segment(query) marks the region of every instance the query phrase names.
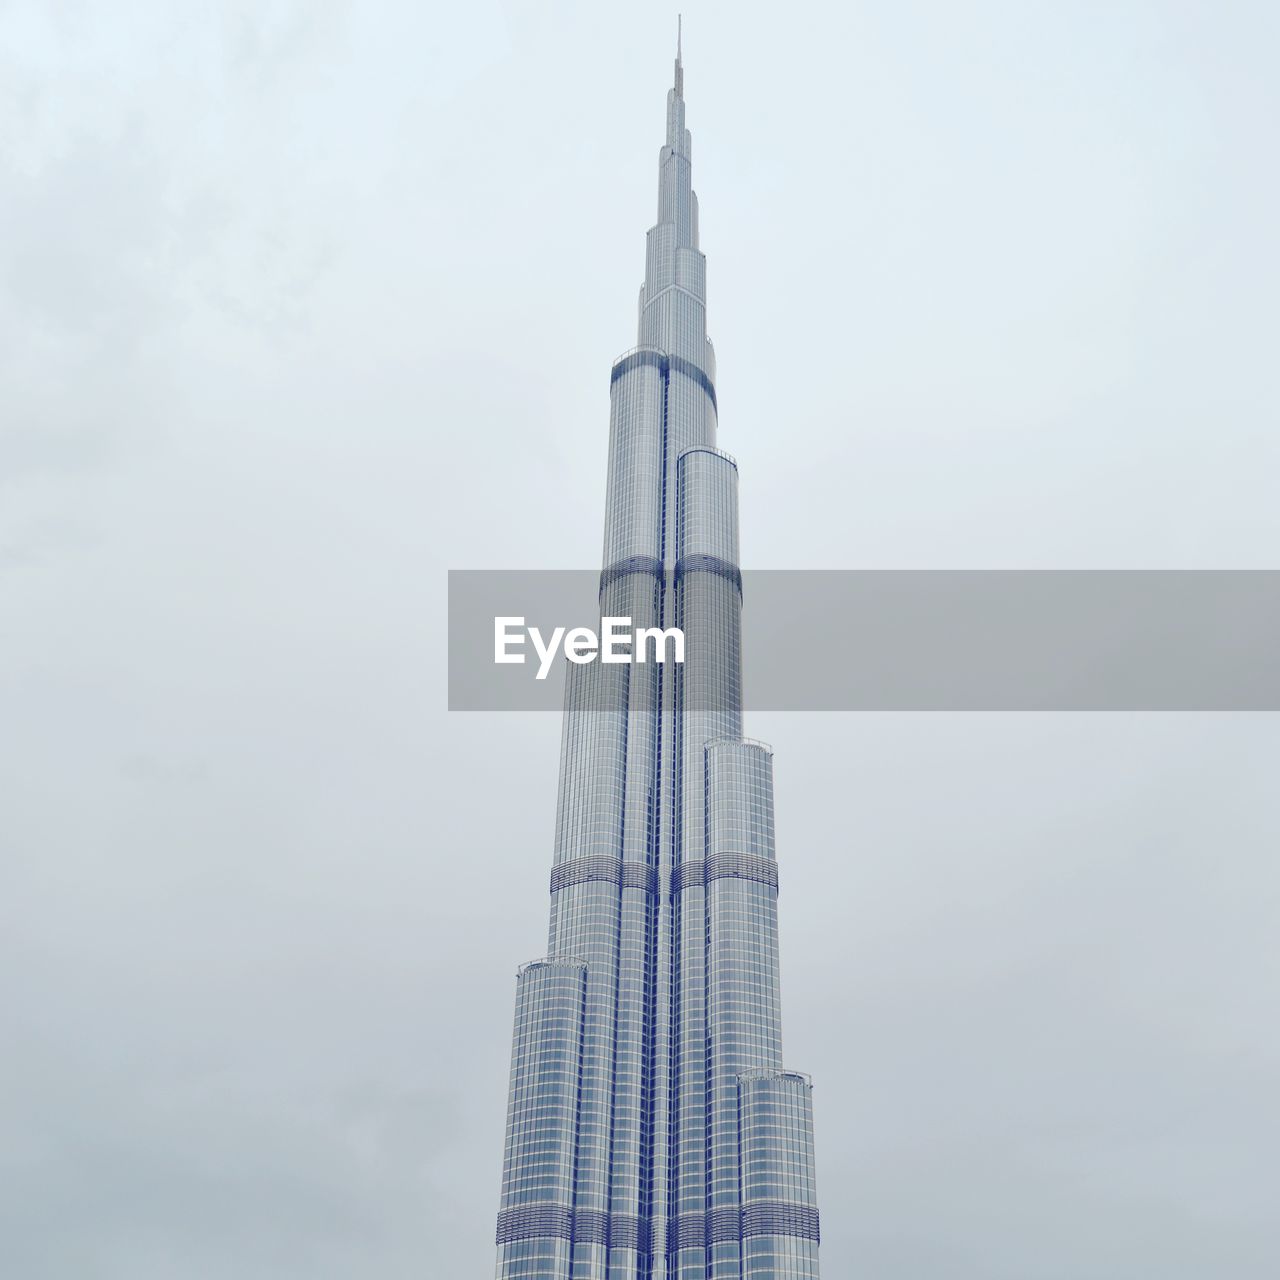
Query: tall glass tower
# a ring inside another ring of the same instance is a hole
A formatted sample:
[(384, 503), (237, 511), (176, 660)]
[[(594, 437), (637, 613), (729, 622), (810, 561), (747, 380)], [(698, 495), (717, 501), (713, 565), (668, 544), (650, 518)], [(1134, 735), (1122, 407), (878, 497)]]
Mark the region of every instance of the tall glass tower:
[(678, 49), (659, 164), (658, 216), (648, 235), (636, 346), (613, 363), (601, 613), (643, 626), (681, 627), (686, 637), (685, 663), (569, 665), (553, 862), (548, 956), (519, 969), (500, 1212), (497, 1226), (498, 1280), (813, 1280), (819, 1273), (810, 1079), (782, 1066), (771, 751), (742, 736), (736, 463), (716, 446), (715, 360), (705, 323), (705, 279)]

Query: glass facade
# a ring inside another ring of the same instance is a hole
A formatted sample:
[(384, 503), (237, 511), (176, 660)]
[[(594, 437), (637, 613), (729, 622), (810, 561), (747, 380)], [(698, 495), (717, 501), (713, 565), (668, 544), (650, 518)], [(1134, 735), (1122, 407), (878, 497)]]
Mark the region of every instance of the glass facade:
[(553, 862), (548, 957), (519, 970), (501, 1200), (497, 1231), (498, 1280), (816, 1280), (818, 1240), (810, 1079), (782, 1067), (771, 751), (743, 737), (736, 462), (716, 447), (715, 361), (705, 324), (705, 260), (700, 250), (679, 56), (659, 161), (658, 221), (648, 234), (636, 346), (613, 364), (601, 613), (631, 618), (635, 627), (682, 627), (686, 640), (684, 664), (569, 664)]

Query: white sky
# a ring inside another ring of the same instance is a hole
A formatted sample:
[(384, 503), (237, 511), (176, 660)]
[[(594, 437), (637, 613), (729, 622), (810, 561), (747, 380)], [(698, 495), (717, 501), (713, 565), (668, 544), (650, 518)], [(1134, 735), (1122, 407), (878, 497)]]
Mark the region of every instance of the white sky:
[[(674, 13), (632, 5), (66, 4), (0, 2), (0, 1232), (9, 1271), (25, 1280), (358, 1280), (485, 1275), (491, 1269), (515, 966), (543, 950), (559, 723), (546, 715), (450, 716), (444, 711), (443, 576), (447, 567), (589, 567), (600, 554), (609, 362), (631, 344), (674, 39)], [(744, 561), (752, 567), (1279, 567), (1277, 9), (1265, 3), (684, 4), (687, 95), (718, 362), (722, 442), (741, 462)], [(769, 716), (748, 723), (777, 749), (787, 1059), (815, 1076), (826, 1275), (874, 1280), (1272, 1280), (1280, 1269), (1274, 1188), (1280, 1183), (1277, 722), (1275, 716)]]

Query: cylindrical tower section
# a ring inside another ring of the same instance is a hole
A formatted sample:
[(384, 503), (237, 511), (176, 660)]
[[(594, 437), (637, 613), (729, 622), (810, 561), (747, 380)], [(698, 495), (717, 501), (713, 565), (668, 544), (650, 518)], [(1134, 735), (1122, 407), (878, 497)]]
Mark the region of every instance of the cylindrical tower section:
[(708, 1159), (708, 1280), (740, 1280), (739, 1074), (750, 1069), (781, 1067), (777, 925), (777, 892), (771, 751), (764, 744), (729, 739), (706, 745), (706, 842)]
[[(651, 1151), (648, 1119), (652, 1085), (654, 931), (656, 926), (661, 881), (657, 837), (659, 802), (659, 732), (662, 667), (651, 659), (626, 666), (628, 685), (624, 778), (625, 802), (622, 829), (612, 1108), (611, 1174), (609, 1180), (608, 1279), (635, 1280), (647, 1274), (642, 1264), (648, 1252)], [(601, 610), (604, 617), (631, 618), (633, 628), (658, 627), (664, 586), (657, 560), (646, 568), (627, 561), (602, 576)]]
[(581, 928), (574, 920), (579, 898), (562, 896), (560, 891), (603, 878), (617, 886), (622, 834), (625, 806), (626, 720), (629, 692), (629, 665), (594, 662), (586, 664), (567, 663), (558, 797), (553, 860), (552, 903), (549, 949), (556, 954), (580, 954), (565, 948), (575, 929)]
[(581, 1086), (587, 966), (579, 959), (553, 958), (528, 964), (519, 969), (501, 1200), (497, 1228), (497, 1280), (570, 1280), (577, 1124)]
[(553, 954), (572, 954), (586, 962), (587, 1001), (583, 1040), (582, 1083), (573, 1207), (574, 1237), (572, 1280), (606, 1280), (613, 1109), (613, 1085), (623, 873), (622, 840), (626, 807), (627, 717), (630, 666), (597, 662), (568, 665), (559, 804), (551, 888), (552, 903), (549, 949)]
[(675, 567), (676, 623), (685, 633), (685, 662), (677, 671), (677, 711), (675, 717), (675, 842), (672, 877), (674, 953), (673, 1084), (673, 1221), (670, 1242), (673, 1280), (705, 1280), (707, 1261), (707, 1027), (706, 1014), (705, 745), (709, 740), (740, 735), (740, 577), (737, 565), (737, 469), (732, 457), (704, 446), (680, 453), (677, 470), (677, 557)]
[(736, 580), (738, 564), (738, 473), (736, 461), (730, 454), (710, 446), (694, 446), (682, 450), (678, 458), (677, 507), (679, 522), (679, 554), (682, 559), (694, 557), (713, 558), (730, 567)]
[(703, 748), (707, 741), (741, 735), (741, 575), (738, 564), (738, 472), (732, 456), (708, 446), (685, 450), (678, 459), (676, 500), (677, 512), (677, 555), (674, 570), (677, 624), (685, 633), (685, 660), (678, 673), (684, 764), (698, 804), (686, 815), (685, 842), (701, 856)]
[(609, 452), (603, 563), (607, 574), (637, 561), (653, 561), (661, 558), (664, 472), (664, 420), (666, 389), (666, 353), (658, 349), (639, 347), (616, 360), (611, 371)]
[[(608, 1276), (627, 1279), (642, 1274), (651, 1234), (649, 1229), (651, 1152), (648, 1113), (652, 1084), (654, 930), (657, 922), (659, 886), (657, 831), (659, 800), (659, 735), (662, 669), (653, 663), (628, 667), (624, 785), (625, 800), (621, 836), (608, 1224)], [(639, 347), (619, 358), (612, 368), (609, 476), (600, 603), (602, 617), (629, 618), (633, 629), (661, 627), (664, 581), (662, 573), (665, 469), (666, 353), (658, 349)], [(595, 1276), (595, 1269), (581, 1269), (582, 1276)]]
[(777, 1069), (745, 1071), (739, 1078), (740, 1173), (742, 1193), (742, 1280), (818, 1280), (819, 1221), (816, 1197), (811, 1080), (802, 1073)]

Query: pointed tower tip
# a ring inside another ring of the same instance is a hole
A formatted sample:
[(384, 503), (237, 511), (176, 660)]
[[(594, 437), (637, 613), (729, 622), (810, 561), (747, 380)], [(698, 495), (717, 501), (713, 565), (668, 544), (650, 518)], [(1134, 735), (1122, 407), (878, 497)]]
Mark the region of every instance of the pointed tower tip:
[(674, 86), (677, 97), (683, 97), (682, 37), (682, 14), (678, 14), (677, 21), (677, 56), (675, 62), (675, 75)]

